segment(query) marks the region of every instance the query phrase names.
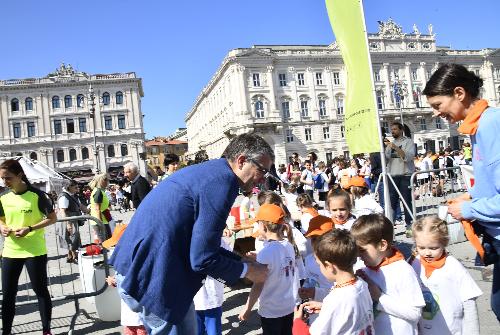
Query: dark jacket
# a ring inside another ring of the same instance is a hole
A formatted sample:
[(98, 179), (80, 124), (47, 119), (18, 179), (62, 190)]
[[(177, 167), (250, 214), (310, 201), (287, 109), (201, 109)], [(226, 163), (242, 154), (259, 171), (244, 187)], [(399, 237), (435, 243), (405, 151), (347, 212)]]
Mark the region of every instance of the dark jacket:
[(133, 203), (134, 208), (138, 208), (142, 201), (151, 190), (151, 187), (149, 183), (145, 177), (139, 176), (137, 180), (136, 181), (131, 183), (131, 199)]
[(222, 233), (231, 208), (238, 194), (239, 185), (237, 177), (231, 169), (226, 159), (217, 159), (184, 168), (178, 171), (154, 188), (137, 210), (114, 251), (110, 261), (117, 272), (124, 276), (121, 287), (144, 307), (162, 319), (175, 324), (182, 320), (191, 304), (194, 296), (202, 285), (202, 281), (207, 275), (231, 285), (237, 282), (243, 270), (243, 266), (238, 256), (220, 247)]

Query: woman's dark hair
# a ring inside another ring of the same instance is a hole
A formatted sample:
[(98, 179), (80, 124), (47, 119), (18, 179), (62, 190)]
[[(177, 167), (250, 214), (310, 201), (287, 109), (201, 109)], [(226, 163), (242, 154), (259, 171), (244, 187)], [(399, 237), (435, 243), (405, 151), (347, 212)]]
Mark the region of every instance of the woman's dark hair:
[(456, 87), (463, 87), (466, 92), (468, 93), (471, 98), (477, 98), (479, 95), (479, 91), (483, 84), (483, 80), (474, 73), (466, 69), (463, 65), (455, 64), (444, 64), (435, 71), (427, 83), (422, 93), (427, 96), (436, 96), (440, 95), (447, 96), (452, 96), (453, 92)]
[(25, 174), (21, 164), (20, 163), (17, 159), (10, 159), (5, 161), (0, 164), (0, 170), (4, 169), (13, 174), (17, 175), (22, 174), (21, 178), (26, 185), (31, 185)]

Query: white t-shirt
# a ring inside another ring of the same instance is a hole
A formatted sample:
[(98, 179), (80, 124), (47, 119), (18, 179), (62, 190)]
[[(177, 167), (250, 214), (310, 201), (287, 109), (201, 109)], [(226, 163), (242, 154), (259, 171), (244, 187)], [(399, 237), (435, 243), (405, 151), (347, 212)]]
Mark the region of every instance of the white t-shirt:
[(444, 266), (442, 268), (434, 270), (428, 279), (425, 275), (425, 270), (421, 264), (419, 256), (415, 259), (412, 265), (420, 280), (421, 287), (426, 304), (423, 310), (421, 319), (419, 322), (419, 334), (432, 335), (451, 334), (458, 335), (462, 334), (463, 308), (463, 302), (478, 297), (483, 294), (468, 272), (460, 262), (452, 256), (447, 256)]
[(295, 255), (293, 247), (287, 240), (277, 241), (267, 241), (264, 247), (257, 255), (257, 263), (266, 264), (269, 271), (261, 293), (259, 299), (259, 305), (258, 312), (260, 316), (268, 318), (276, 318), (288, 315), (294, 311), (295, 303), (295, 296), (293, 290), (296, 267), (295, 264)]
[(356, 220), (356, 217), (351, 216), (343, 225), (338, 224), (333, 228), (340, 229), (348, 230), (350, 231), (352, 226)]
[(62, 196), (58, 198), (58, 208), (61, 209), (67, 209), (69, 206), (69, 199), (66, 198), (68, 197)]
[(292, 216), (293, 220), (294, 219), (300, 218), (301, 214), (301, 213), (297, 205), (297, 204), (296, 200), (298, 196), (297, 193), (290, 193), (285, 191), (283, 194), (285, 198), (285, 204), (290, 212)]
[[(313, 179), (313, 175), (312, 172), (307, 169), (306, 169), (302, 171), (301, 178), (309, 182), (310, 180), (312, 183)], [(312, 190), (314, 189), (314, 185), (302, 184), (304, 185), (303, 188), (305, 190)]]
[(375, 334), (389, 334), (398, 335), (402, 334), (409, 335), (417, 335), (417, 325), (420, 315), (412, 322), (398, 317), (405, 307), (418, 308), (425, 306), (425, 302), (422, 295), (416, 273), (410, 265), (404, 260), (400, 260), (383, 266), (378, 270), (374, 270), (367, 268), (362, 269), (370, 279), (373, 280), (383, 293), (374, 311), (375, 319)]
[[(431, 159), (431, 158), (426, 156), (426, 157), (423, 158), (420, 164), (420, 169), (421, 171), (425, 171), (433, 169), (433, 163)], [(426, 173), (425, 173), (420, 174), (424, 176), (424, 178), (428, 178), (430, 174)]]
[(313, 217), (311, 214), (307, 213), (303, 213), (300, 220), (301, 222), (301, 230), (302, 234), (305, 234), (308, 230), (310, 221)]
[(383, 214), (383, 210), (381, 206), (368, 194), (367, 194), (356, 200), (354, 202), (354, 206), (353, 213), (356, 217), (360, 217), (362, 215), (375, 214), (375, 213), (379, 214)]
[(121, 323), (119, 323), (123, 326), (140, 326), (144, 324), (140, 318), (139, 313), (137, 313), (131, 310), (126, 303), (122, 300), (121, 301)]
[(373, 306), (367, 284), (363, 280), (358, 279), (355, 284), (339, 288), (334, 289), (327, 295), (323, 301), (323, 305), (318, 317), (312, 324), (309, 330), (311, 335), (334, 335), (338, 334), (347, 335), (373, 334), (373, 325), (374, 321), (372, 307)]
[[(193, 299), (195, 310), (205, 310), (212, 309), (217, 307), (221, 307), (224, 300), (223, 293), (224, 295), (224, 284), (220, 282), (209, 276), (207, 276), (205, 280), (203, 285), (196, 294)], [(225, 239), (226, 238), (221, 238), (221, 246), (229, 251), (233, 250), (231, 246)]]

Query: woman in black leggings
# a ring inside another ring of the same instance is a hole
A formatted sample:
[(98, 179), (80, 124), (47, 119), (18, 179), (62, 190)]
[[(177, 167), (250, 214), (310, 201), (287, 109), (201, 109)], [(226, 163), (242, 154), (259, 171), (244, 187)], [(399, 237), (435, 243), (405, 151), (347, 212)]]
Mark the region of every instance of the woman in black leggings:
[(30, 185), (19, 162), (15, 160), (8, 160), (0, 164), (0, 177), (8, 189), (0, 193), (0, 227), (1, 233), (5, 238), (2, 256), (2, 287), (3, 291), (2, 310), (3, 335), (10, 334), (15, 313), (15, 300), (17, 293), (19, 276), (25, 264), (27, 269), (33, 289), (37, 296), (44, 335), (51, 334), (50, 328), (52, 304), (47, 285), (47, 253), (43, 228), (55, 222), (57, 218), (52, 205), (46, 194)]

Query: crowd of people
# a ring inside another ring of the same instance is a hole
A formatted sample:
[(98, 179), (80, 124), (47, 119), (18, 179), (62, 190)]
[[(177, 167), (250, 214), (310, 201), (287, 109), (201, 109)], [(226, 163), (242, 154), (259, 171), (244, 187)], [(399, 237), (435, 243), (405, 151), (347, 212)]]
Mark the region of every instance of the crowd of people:
[[(499, 111), (478, 98), (482, 80), (460, 65), (448, 64), (437, 69), (423, 90), (436, 114), (452, 122), (463, 121), (458, 130), (471, 135), (471, 144), (465, 143), (461, 152), (415, 154), (415, 146), (405, 134), (403, 125), (396, 122), (391, 125), (391, 137), (384, 140), (388, 172), (393, 179), (389, 191), (395, 221), (383, 216), (383, 196), (371, 196), (384, 191), (376, 187), (381, 170), (380, 154), (357, 155), (348, 160), (343, 157), (324, 163), (311, 151), (303, 162), (295, 152), (287, 165), (280, 165), (274, 173), (274, 153), (269, 144), (256, 134), (244, 134), (235, 137), (225, 150), (222, 157), (177, 170), (178, 162), (173, 156), (166, 157), (165, 172), (152, 184), (139, 174), (137, 166), (131, 162), (124, 166), (124, 175), (130, 183), (130, 191), (123, 184), (110, 189), (108, 174), (98, 174), (89, 185), (88, 207), (78, 195), (78, 185), (71, 182), (57, 198), (58, 210), (62, 217), (77, 216), (88, 212), (104, 224), (92, 226), (96, 241), (105, 245), (115, 230), (110, 208), (114, 198), (126, 199), (136, 211), (116, 245), (110, 260), (117, 274), (107, 282), (116, 286), (122, 300), (122, 315), (129, 315), (123, 322), (125, 334), (222, 334), (223, 287), (245, 277), (253, 283), (246, 302), (239, 312), (239, 321), (248, 320), (257, 301), (263, 334), (479, 334), (479, 320), (475, 301), (482, 293), (466, 269), (447, 249), (449, 238), (447, 223), (435, 215), (413, 220), (407, 207), (411, 208), (410, 179), (416, 169), (424, 172), (418, 176), (418, 197), (437, 196), (447, 180), (455, 178), (453, 172), (435, 173), (424, 171), (470, 163), (475, 168), (475, 186), (470, 192), (450, 202), (448, 211), (455, 218), (470, 224), (483, 238), (483, 245), (475, 245), (484, 264), (493, 264), (492, 310), (500, 321), (500, 224), (500, 164), (494, 138), (500, 125)], [(8, 189), (0, 194), (0, 230), (5, 239), (2, 266), (2, 317), (4, 334), (11, 334), (19, 274), (25, 264), (38, 300), (44, 334), (49, 334), (52, 304), (47, 289), (47, 256), (43, 228), (55, 222), (57, 217), (48, 196), (30, 185), (18, 161), (8, 160), (0, 165), (0, 176)], [(227, 217), (241, 192), (244, 217), (254, 222), (255, 251), (239, 255), (232, 252)], [(78, 234), (79, 220), (58, 223), (59, 242), (67, 247), (67, 262), (74, 262), (80, 241)], [(399, 207), (415, 247), (410, 258), (397, 249), (393, 236)], [(265, 184), (257, 194), (258, 210), (254, 208), (251, 200), (256, 186)], [(266, 181), (271, 174), (278, 174), (280, 183)]]

